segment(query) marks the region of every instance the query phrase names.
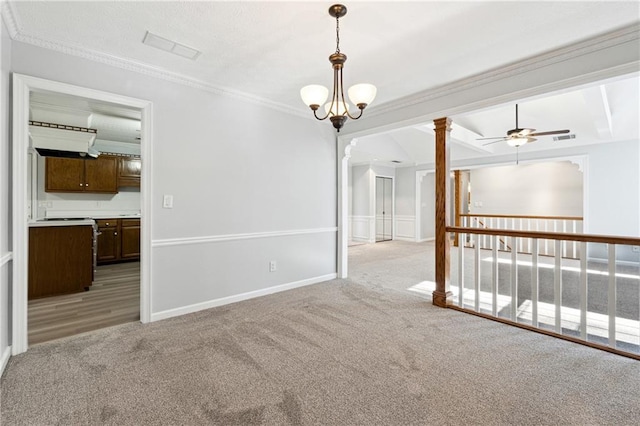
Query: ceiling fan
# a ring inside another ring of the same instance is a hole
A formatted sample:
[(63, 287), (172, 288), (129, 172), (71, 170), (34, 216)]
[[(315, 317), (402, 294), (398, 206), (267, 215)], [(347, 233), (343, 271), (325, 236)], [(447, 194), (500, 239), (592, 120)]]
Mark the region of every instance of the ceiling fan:
[(523, 145), (538, 140), (533, 136), (544, 136), (569, 133), (571, 130), (559, 130), (539, 132), (535, 132), (536, 129), (528, 128), (519, 128), (518, 121), (518, 106), (516, 103), (515, 108), (515, 122), (516, 120), (515, 128), (507, 131), (507, 136), (497, 137), (480, 138), (476, 140), (486, 140), (499, 139), (494, 141), (483, 144), (483, 146), (505, 141), (506, 141), (508, 145), (515, 147), (519, 147)]

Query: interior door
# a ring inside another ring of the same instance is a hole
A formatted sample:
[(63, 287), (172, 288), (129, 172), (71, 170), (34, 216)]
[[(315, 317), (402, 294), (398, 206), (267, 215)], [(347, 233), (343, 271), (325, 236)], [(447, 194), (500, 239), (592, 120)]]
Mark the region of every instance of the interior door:
[(376, 242), (389, 241), (393, 239), (393, 182), (392, 178), (380, 177), (376, 177)]

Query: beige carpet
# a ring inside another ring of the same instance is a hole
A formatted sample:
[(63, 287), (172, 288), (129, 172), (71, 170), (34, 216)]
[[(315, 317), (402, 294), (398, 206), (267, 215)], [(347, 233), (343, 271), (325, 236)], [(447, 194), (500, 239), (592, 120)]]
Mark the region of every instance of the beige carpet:
[[(640, 362), (446, 309), (434, 308), (426, 299), (378, 284), (371, 274), (364, 280), (336, 280), (147, 325), (130, 324), (35, 346), (25, 354), (12, 358), (1, 381), (1, 424), (128, 425), (157, 424), (283, 425), (290, 424), (327, 425), (374, 425), (477, 424), (488, 425), (591, 424), (636, 425), (640, 416)], [(399, 261), (389, 254), (390, 270)], [(352, 266), (357, 272), (358, 256), (353, 255)], [(384, 275), (377, 269), (370, 271), (384, 281)], [(410, 270), (408, 281), (421, 272)], [(361, 253), (360, 262), (366, 262), (366, 253)]]

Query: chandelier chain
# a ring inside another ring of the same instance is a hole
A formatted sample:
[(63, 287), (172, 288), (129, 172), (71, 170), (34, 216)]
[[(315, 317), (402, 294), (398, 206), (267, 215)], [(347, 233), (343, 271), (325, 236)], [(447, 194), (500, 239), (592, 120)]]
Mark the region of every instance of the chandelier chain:
[(340, 49), (339, 44), (340, 40), (339, 31), (339, 18), (336, 18), (336, 53), (340, 53)]

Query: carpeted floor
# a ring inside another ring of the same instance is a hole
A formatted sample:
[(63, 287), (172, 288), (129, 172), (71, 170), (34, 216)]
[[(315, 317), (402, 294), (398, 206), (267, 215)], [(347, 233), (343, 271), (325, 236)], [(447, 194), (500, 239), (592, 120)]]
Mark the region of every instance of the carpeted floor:
[[(390, 279), (382, 271), (408, 268), (395, 255), (380, 256), (362, 252), (351, 255), (352, 279), (336, 280), (146, 325), (130, 324), (34, 346), (27, 353), (11, 358), (1, 382), (1, 425), (86, 424), (141, 425), (145, 424), (296, 425), (423, 425), (427, 424), (548, 425), (636, 425), (640, 416), (640, 362), (457, 312), (433, 307), (427, 299), (380, 284)], [(421, 270), (406, 269), (406, 280), (425, 280)], [(378, 260), (367, 269), (366, 265), (373, 256)]]

